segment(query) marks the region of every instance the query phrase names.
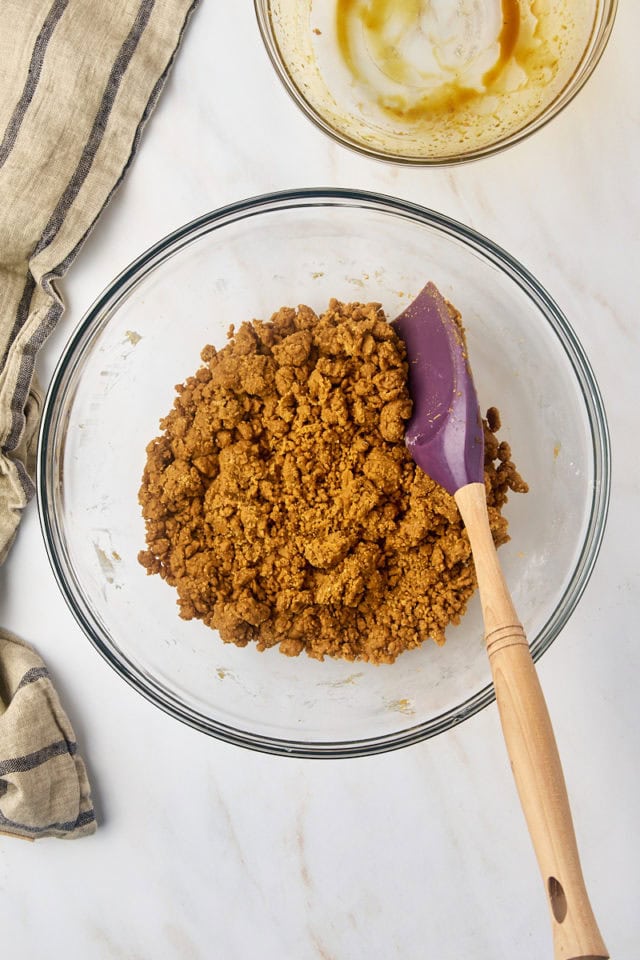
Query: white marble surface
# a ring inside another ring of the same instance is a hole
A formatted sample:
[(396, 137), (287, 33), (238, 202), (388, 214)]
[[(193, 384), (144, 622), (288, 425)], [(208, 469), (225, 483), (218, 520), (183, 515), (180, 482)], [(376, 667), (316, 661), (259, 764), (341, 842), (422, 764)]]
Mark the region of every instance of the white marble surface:
[[(31, 844), (0, 837), (0, 909), (3, 952), (18, 960), (103, 958), (264, 960), (460, 960), (540, 960), (552, 954), (543, 892), (508, 768), (494, 706), (440, 738), (394, 754), (356, 761), (319, 762), (276, 759), (230, 747), (185, 728), (146, 702), (115, 675), (84, 638), (60, 596), (49, 568), (33, 502), (0, 581), (1, 623), (35, 643), (50, 666), (89, 763), (100, 821), (96, 837), (70, 843), (54, 840)], [(533, 138), (498, 157), (449, 170), (406, 169), (366, 160), (330, 142), (298, 112), (274, 76), (258, 35), (251, 3), (204, 3), (194, 17), (172, 75), (128, 177), (64, 283), (68, 312), (42, 355), (40, 377), (46, 382), (64, 342), (94, 297), (134, 256), (174, 227), (222, 203), (278, 188), (327, 185), (356, 186), (394, 194), (434, 207), (486, 233), (527, 265), (565, 309), (593, 363), (608, 409), (615, 463), (608, 529), (595, 573), (572, 619), (539, 666), (562, 753), (590, 896), (613, 958), (635, 960), (640, 954), (638, 796), (640, 792), (640, 685), (638, 522), (638, 276), (640, 265), (640, 189), (637, 172), (640, 137), (639, 5), (623, 1), (609, 49), (591, 81), (565, 112)]]

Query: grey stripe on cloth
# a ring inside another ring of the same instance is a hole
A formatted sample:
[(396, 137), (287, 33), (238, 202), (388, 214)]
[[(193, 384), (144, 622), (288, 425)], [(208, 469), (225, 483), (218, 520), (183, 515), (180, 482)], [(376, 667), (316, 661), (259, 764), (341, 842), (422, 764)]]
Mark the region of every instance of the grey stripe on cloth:
[(61, 740), (23, 756), (15, 757), (0, 761), (0, 777), (12, 773), (25, 772), (41, 765), (54, 757), (67, 753), (72, 756), (77, 752), (77, 743)]
[(59, 822), (49, 823), (37, 826), (23, 824), (17, 821), (6, 818), (0, 811), (0, 826), (35, 835), (42, 834), (47, 834), (51, 832), (72, 832), (82, 827), (86, 827), (95, 822), (95, 814), (93, 810), (82, 812), (74, 821)]
[(50, 10), (42, 26), (35, 43), (24, 87), (21, 95), (7, 126), (0, 148), (0, 168), (2, 167), (10, 153), (28, 108), (33, 98), (40, 76), (48, 43), (70, 0), (54, 0)]
[(92, 129), (77, 166), (48, 222), (32, 256), (38, 255), (52, 240), (62, 225), (66, 214), (77, 195), (88, 174), (99, 146), (122, 79), (148, 22), (156, 0), (142, 0), (134, 22), (123, 44), (113, 65), (99, 108), (95, 117)]
[(27, 685), (34, 682), (39, 679), (49, 677), (48, 669), (43, 666), (41, 667), (34, 667), (28, 670), (24, 675), (18, 686), (18, 690)]
[[(14, 465), (17, 473), (18, 479), (24, 495), (28, 502), (35, 495), (35, 484), (21, 460), (14, 460)], [(24, 418), (24, 414), (22, 414), (23, 420)]]
[(20, 441), (24, 430), (25, 422), (24, 410), (31, 385), (37, 353), (56, 325), (63, 311), (62, 305), (57, 299), (50, 308), (41, 324), (37, 327), (25, 347), (21, 359), (15, 387), (10, 406), (12, 422), (11, 429), (4, 444), (4, 452), (13, 452)]

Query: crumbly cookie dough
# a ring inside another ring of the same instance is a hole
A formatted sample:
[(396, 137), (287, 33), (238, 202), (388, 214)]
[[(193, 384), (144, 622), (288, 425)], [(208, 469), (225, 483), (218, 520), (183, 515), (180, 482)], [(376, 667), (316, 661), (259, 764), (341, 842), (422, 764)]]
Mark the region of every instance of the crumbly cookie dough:
[[(254, 641), (260, 651), (278, 645), (282, 654), (388, 663), (429, 638), (442, 645), (447, 625), (460, 621), (476, 583), (469, 545), (454, 499), (415, 466), (403, 443), (405, 423), (412, 413), (404, 345), (388, 323), (379, 304), (332, 302), (320, 318), (307, 306), (280, 309), (268, 322), (255, 320), (229, 332), (229, 343), (219, 351), (208, 345), (202, 352), (203, 366), (177, 390), (174, 408), (160, 423), (162, 434), (150, 443), (139, 496), (147, 531), (147, 547), (138, 558), (149, 574), (158, 574), (176, 589), (181, 617), (197, 618), (218, 631), (223, 640), (242, 646)], [(485, 481), (491, 527), (496, 545), (508, 541), (507, 522), (500, 512), (510, 490), (527, 490), (511, 461), (510, 447), (495, 436), (501, 422), (494, 407), (484, 422), (486, 451)]]

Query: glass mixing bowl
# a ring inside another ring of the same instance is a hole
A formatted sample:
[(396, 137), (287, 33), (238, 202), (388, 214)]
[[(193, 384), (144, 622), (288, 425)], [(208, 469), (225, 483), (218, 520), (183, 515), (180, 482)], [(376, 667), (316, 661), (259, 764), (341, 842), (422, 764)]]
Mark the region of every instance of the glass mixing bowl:
[(315, 4), (310, 0), (254, 0), (259, 28), (273, 66), (292, 99), (317, 126), (339, 142), (371, 156), (405, 163), (430, 164), (458, 162), (485, 156), (513, 144), (538, 129), (564, 108), (589, 78), (605, 49), (615, 17), (618, 0), (465, 0), (455, 3), (429, 3), (425, 0), (335, 0)]
[(505, 509), (513, 539), (499, 553), (535, 659), (547, 649), (574, 610), (594, 564), (604, 528), (609, 492), (609, 451), (605, 416), (596, 382), (580, 344), (562, 312), (531, 275), (508, 254), (477, 233), (437, 213), (403, 201), (367, 193), (338, 190), (310, 190), (257, 197), (207, 214), (160, 241), (125, 270), (96, 301), (71, 337), (53, 377), (44, 411), (38, 455), (38, 496), (42, 527), (53, 569), (70, 608), (90, 641), (124, 679), (166, 712), (207, 733), (233, 743), (273, 753), (319, 757), (366, 755), (400, 747), (435, 735), (473, 715), (494, 699), (477, 596), (442, 649), (431, 642), (404, 654), (391, 666), (285, 657), (275, 648), (266, 652), (226, 645), (203, 623), (178, 618), (175, 591), (158, 577), (148, 577), (136, 558), (146, 538), (137, 496), (148, 441), (159, 433), (158, 420), (173, 406), (174, 386), (196, 371), (204, 344), (224, 345), (227, 326), (255, 317), (267, 318), (282, 305), (306, 303), (321, 312), (330, 299), (380, 301), (391, 319), (431, 278), (463, 313), (480, 405), (500, 407), (503, 421), (501, 437), (511, 443), (514, 459), (531, 488), (527, 496), (512, 495)]

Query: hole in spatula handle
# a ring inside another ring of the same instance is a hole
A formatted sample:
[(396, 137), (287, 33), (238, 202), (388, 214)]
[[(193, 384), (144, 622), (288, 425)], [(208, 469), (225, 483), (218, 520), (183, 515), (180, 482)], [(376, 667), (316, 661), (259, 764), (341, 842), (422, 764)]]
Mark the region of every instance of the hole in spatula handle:
[(555, 877), (548, 878), (548, 889), (553, 916), (558, 923), (562, 923), (566, 917), (567, 911), (567, 902), (565, 893), (561, 884)]

